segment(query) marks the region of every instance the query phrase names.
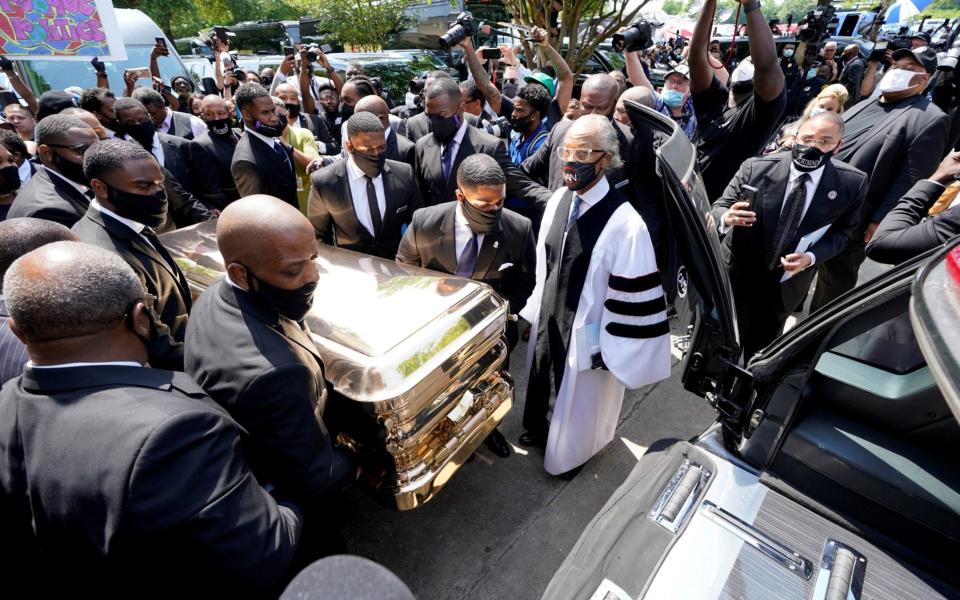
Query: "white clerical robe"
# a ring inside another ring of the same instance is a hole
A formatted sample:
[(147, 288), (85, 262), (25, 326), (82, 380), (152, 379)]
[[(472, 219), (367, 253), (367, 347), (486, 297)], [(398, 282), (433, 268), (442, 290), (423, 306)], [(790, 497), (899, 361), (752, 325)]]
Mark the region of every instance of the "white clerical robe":
[[(582, 465), (614, 438), (626, 387), (633, 389), (669, 378), (671, 363), (669, 333), (664, 331), (667, 318), (653, 247), (644, 220), (629, 203), (625, 201), (611, 216), (594, 247), (573, 324), (563, 378), (551, 416), (544, 466), (549, 473), (557, 475)], [(528, 349), (528, 367), (532, 364), (540, 307), (546, 276), (545, 239), (564, 191), (560, 189), (551, 199), (546, 207), (537, 247), (536, 286), (521, 315), (533, 324)], [(578, 345), (595, 354), (596, 349), (578, 338), (592, 338), (597, 329), (600, 354), (606, 369), (590, 368), (591, 360), (581, 352), (578, 361)], [(650, 305), (659, 309), (648, 315)], [(652, 332), (661, 332), (652, 337), (647, 337)]]

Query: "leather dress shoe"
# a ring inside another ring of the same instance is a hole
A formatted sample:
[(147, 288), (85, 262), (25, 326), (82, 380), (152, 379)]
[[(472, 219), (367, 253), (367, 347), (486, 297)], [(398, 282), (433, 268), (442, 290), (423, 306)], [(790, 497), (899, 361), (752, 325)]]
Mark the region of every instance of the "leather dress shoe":
[(503, 434), (496, 429), (494, 429), (487, 437), (484, 441), (485, 444), (488, 449), (498, 456), (505, 458), (510, 456), (511, 452), (511, 448)]
[(546, 439), (544, 436), (531, 432), (526, 432), (519, 437), (518, 441), (520, 445), (530, 447), (545, 447), (546, 443)]

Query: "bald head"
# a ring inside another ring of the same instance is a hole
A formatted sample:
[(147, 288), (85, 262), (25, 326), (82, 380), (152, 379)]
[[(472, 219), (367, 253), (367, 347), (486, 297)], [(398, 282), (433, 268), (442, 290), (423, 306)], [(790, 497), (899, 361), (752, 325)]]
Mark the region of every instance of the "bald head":
[(141, 283), (132, 269), (117, 253), (94, 246), (68, 240), (45, 245), (28, 253), (14, 262), (4, 276), (4, 295), (6, 304), (18, 330), (27, 344), (86, 336), (117, 329), (135, 304), (143, 301), (144, 293)]
[(610, 117), (613, 113), (619, 93), (619, 85), (615, 79), (607, 74), (596, 74), (589, 77), (582, 86), (580, 100), (582, 114), (596, 114)]
[(277, 86), (274, 91), (274, 95), (281, 100), (284, 105), (291, 106), (295, 106), (299, 107), (300, 99), (297, 89), (291, 84), (287, 83), (284, 83)]
[(24, 255), (42, 246), (59, 241), (79, 241), (78, 236), (62, 224), (43, 219), (26, 217), (8, 219), (0, 222), (0, 293), (3, 293), (2, 280), (6, 272), (14, 261)]
[(222, 97), (215, 95), (205, 95), (201, 102), (200, 117), (206, 122), (208, 122), (225, 119), (229, 119), (231, 115), (231, 111), (229, 106), (226, 101)]
[(274, 197), (266, 195), (255, 195), (242, 198), (232, 203), (223, 210), (217, 222), (217, 242), (231, 280), (243, 289), (251, 289), (249, 277), (252, 272), (257, 279), (283, 289), (295, 289), (311, 281), (317, 281), (316, 270), (313, 261), (317, 254), (314, 227), (298, 209)]
[(656, 104), (656, 99), (653, 90), (643, 86), (635, 86), (623, 92), (617, 102), (614, 117), (618, 122), (629, 127), (631, 125), (626, 108), (625, 101), (629, 100), (643, 105), (655, 110)]
[(355, 107), (355, 112), (368, 112), (374, 114), (379, 119), (385, 130), (390, 128), (389, 113), (389, 109), (387, 104), (383, 98), (378, 95), (370, 95), (362, 98), (358, 101)]

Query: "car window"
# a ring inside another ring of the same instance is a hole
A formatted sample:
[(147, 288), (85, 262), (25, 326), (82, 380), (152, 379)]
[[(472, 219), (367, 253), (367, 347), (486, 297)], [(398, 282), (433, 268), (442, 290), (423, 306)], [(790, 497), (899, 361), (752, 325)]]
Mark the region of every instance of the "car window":
[(921, 354), (908, 313), (904, 311), (895, 317), (876, 326), (837, 346), (830, 348), (831, 352), (847, 357), (870, 366), (894, 373), (903, 374), (914, 371), (926, 365), (926, 361)]

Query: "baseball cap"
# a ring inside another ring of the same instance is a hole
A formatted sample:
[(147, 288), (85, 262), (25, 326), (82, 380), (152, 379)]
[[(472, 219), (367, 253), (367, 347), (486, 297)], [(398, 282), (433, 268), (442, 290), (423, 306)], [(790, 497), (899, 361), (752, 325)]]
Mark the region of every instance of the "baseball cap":
[(737, 65), (731, 74), (730, 79), (731, 83), (739, 83), (752, 80), (754, 76), (755, 68), (750, 57), (747, 57)]
[(65, 109), (72, 106), (76, 106), (76, 102), (74, 96), (66, 92), (60, 91), (53, 91), (51, 90), (43, 93), (38, 100), (38, 108), (36, 116), (38, 121), (49, 115), (56, 114)]
[(928, 46), (923, 46), (912, 49), (900, 49), (895, 51), (892, 56), (894, 61), (909, 57), (922, 66), (927, 72), (931, 74), (935, 73), (938, 64), (936, 51)]
[(16, 131), (15, 126), (4, 118), (0, 116), (0, 129), (6, 129), (12, 131)]
[(529, 83), (538, 83), (545, 86), (552, 97), (556, 92), (556, 87), (552, 78), (545, 73), (540, 72), (536, 72), (529, 75), (525, 75), (523, 78), (524, 82)]
[(924, 40), (926, 46), (931, 43), (931, 37), (929, 33), (925, 32), (917, 32), (910, 36), (911, 39), (920, 39)]
[(688, 65), (685, 63), (679, 63), (671, 68), (664, 76), (664, 79), (675, 73), (679, 74), (688, 79), (689, 79), (690, 70)]

